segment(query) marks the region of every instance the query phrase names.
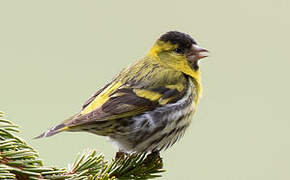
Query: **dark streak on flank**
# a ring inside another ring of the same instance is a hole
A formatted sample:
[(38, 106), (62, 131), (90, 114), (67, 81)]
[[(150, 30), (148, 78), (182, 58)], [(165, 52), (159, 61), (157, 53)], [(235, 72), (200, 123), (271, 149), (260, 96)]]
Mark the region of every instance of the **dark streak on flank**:
[(184, 115), (183, 115), (176, 120), (176, 125), (177, 125), (184, 119)]
[(167, 132), (168, 136), (170, 136), (178, 129), (172, 129), (168, 134)]
[[(157, 144), (164, 139), (167, 135), (167, 133), (164, 134), (158, 138), (153, 141), (151, 141), (149, 146), (147, 147), (151, 147), (156, 144)], [(153, 149), (153, 151), (154, 151), (154, 150)]]

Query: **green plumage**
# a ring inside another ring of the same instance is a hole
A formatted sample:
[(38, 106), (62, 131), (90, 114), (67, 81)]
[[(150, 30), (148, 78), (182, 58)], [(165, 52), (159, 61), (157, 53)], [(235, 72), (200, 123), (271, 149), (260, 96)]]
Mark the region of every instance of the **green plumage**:
[[(187, 59), (187, 53), (191, 47), (189, 43), (193, 39), (186, 39), (190, 36), (182, 34), (182, 38), (178, 36), (178, 33), (174, 32), (174, 34), (169, 36), (168, 42), (157, 41), (147, 56), (136, 62), (121, 72), (109, 83), (94, 94), (89, 100), (85, 102), (80, 112), (65, 121), (39, 136), (40, 137), (47, 137), (62, 131), (84, 131), (93, 133), (99, 135), (107, 136), (117, 143), (121, 150), (129, 152), (146, 152), (164, 149), (176, 142), (183, 134), (190, 122), (196, 106), (199, 97), (200, 89), (199, 70), (192, 69), (191, 64)], [(184, 55), (175, 50), (183, 41), (187, 43), (187, 46), (180, 46), (183, 50)], [(173, 45), (174, 35), (178, 38)]]

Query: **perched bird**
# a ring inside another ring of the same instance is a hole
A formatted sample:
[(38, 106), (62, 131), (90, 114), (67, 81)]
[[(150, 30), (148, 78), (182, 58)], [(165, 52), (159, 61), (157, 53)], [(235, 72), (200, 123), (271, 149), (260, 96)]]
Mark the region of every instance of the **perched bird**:
[(190, 124), (202, 91), (199, 64), (199, 60), (208, 56), (208, 50), (199, 47), (194, 39), (187, 34), (175, 31), (171, 31), (162, 35), (155, 43), (146, 56), (120, 72), (113, 80), (98, 91), (84, 103), (80, 112), (35, 138), (48, 137), (64, 131), (78, 132), (81, 131), (89, 132), (94, 134), (109, 137), (112, 141), (118, 145), (120, 151), (128, 153), (132, 152), (137, 153), (158, 152), (171, 146), (182, 136)]

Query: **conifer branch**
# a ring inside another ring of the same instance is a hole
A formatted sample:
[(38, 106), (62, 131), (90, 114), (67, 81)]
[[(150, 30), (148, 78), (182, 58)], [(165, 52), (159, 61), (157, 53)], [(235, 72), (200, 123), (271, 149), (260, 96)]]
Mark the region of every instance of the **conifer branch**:
[(68, 169), (44, 166), (37, 152), (31, 147), (26, 144), (25, 141), (15, 135), (15, 134), (19, 133), (19, 127), (10, 121), (6, 119), (4, 113), (0, 111), (0, 179), (19, 179), (24, 180), (28, 179), (37, 180), (41, 179), (43, 180), (47, 179), (56, 180), (83, 180), (87, 179), (92, 180), (113, 180), (120, 179), (118, 180), (133, 179), (150, 179), (160, 177), (160, 173), (164, 172), (162, 160), (157, 152), (148, 155), (144, 154), (134, 154), (130, 155), (126, 154), (112, 160), (112, 162), (105, 161), (103, 155), (99, 154), (94, 150), (88, 150), (77, 156), (73, 164)]

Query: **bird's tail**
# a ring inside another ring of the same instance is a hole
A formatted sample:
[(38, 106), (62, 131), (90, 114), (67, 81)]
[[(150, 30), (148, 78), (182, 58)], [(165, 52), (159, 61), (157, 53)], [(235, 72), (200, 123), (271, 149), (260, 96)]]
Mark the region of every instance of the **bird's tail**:
[(58, 125), (54, 127), (53, 127), (40, 135), (34, 138), (35, 139), (37, 139), (45, 137), (49, 137), (54, 135), (67, 129), (67, 128), (64, 123)]

